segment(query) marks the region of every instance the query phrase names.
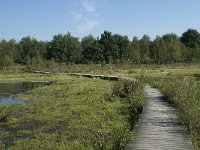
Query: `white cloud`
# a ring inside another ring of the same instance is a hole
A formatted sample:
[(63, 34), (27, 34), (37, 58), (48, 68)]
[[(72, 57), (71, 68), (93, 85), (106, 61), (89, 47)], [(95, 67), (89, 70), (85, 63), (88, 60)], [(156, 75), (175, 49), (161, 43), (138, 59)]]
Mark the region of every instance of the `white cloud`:
[(71, 12), (73, 16), (73, 18), (75, 21), (79, 21), (83, 19), (83, 15), (81, 13), (74, 11)]
[(80, 33), (85, 33), (85, 32), (93, 30), (93, 29), (99, 25), (100, 25), (100, 22), (95, 20), (86, 20), (88, 19), (84, 20), (83, 22), (79, 22), (81, 23), (77, 25), (76, 28)]
[(74, 20), (76, 25), (75, 26), (76, 29), (79, 33), (84, 34), (88, 32), (90, 32), (100, 25), (102, 23), (102, 19), (101, 15), (97, 10), (95, 4), (94, 2), (93, 4), (93, 0), (80, 0), (78, 4), (77, 2), (72, 9), (71, 12), (73, 19)]
[(95, 5), (90, 1), (88, 0), (83, 0), (82, 2), (82, 6), (85, 10), (86, 11), (92, 13), (96, 11)]

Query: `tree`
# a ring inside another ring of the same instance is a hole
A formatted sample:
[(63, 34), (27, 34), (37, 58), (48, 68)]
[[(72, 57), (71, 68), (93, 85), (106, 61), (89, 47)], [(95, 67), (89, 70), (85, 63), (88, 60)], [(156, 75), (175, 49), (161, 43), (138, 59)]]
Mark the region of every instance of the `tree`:
[(81, 41), (81, 46), (83, 51), (89, 46), (91, 46), (89, 45), (95, 41), (95, 39), (92, 35), (88, 35), (88, 36), (83, 37)]
[(82, 53), (82, 62), (85, 63), (93, 63), (91, 62), (92, 60), (90, 57), (92, 56), (89, 51), (90, 51), (91, 47), (90, 49), (92, 43), (95, 41), (94, 37), (92, 35), (88, 35), (88, 36), (83, 37), (81, 41)]
[(152, 43), (150, 47), (150, 53), (151, 59), (155, 62), (153, 63), (161, 64), (166, 63), (167, 57), (167, 49), (166, 44), (163, 38), (162, 38), (158, 36), (157, 36), (153, 42)]
[(150, 56), (149, 58), (150, 54), (150, 49), (149, 51), (150, 45), (150, 37), (148, 35), (144, 35), (140, 41), (140, 58), (142, 63), (149, 63), (150, 61)]
[(118, 34), (115, 34), (114, 36), (114, 40), (118, 50), (118, 58), (121, 62), (126, 61), (129, 59), (129, 50), (128, 52), (129, 44), (129, 40), (127, 36), (122, 36)]
[(13, 65), (14, 61), (14, 57), (13, 57), (15, 50), (16, 44), (15, 39), (14, 41), (13, 39), (9, 41), (3, 40), (0, 42), (0, 65), (3, 70), (6, 70), (8, 66)]
[(58, 34), (60, 35), (55, 35), (50, 43), (50, 47), (48, 51), (48, 58), (51, 59), (53, 58), (54, 59), (58, 62), (60, 63), (65, 62), (67, 64), (76, 63), (80, 62), (81, 56), (82, 51), (80, 43), (78, 39), (78, 38), (71, 36), (71, 34), (69, 33), (65, 35)]
[(22, 63), (26, 64), (28, 63), (32, 64), (34, 58), (37, 54), (36, 39), (32, 38), (29, 36), (22, 38), (18, 45), (19, 46), (20, 54), (19, 62)]
[(129, 46), (130, 48), (130, 58), (134, 63), (139, 64), (140, 64), (140, 60), (141, 62), (140, 57), (140, 43), (137, 37), (133, 37), (133, 39), (130, 44)]
[(119, 50), (114, 37), (111, 32), (106, 31), (105, 30), (103, 34), (101, 34), (101, 36), (100, 41), (99, 41), (102, 46), (103, 50), (103, 54), (105, 62), (108, 63), (117, 62), (117, 61), (119, 58)]
[(48, 44), (47, 42), (39, 41), (35, 39), (28, 36), (23, 38), (22, 38), (18, 45), (18, 51), (20, 51), (16, 53), (16, 62), (25, 64), (30, 65), (34, 65), (38, 66), (41, 65), (46, 56), (46, 52), (47, 50)]
[(182, 60), (182, 44), (179, 39), (177, 35), (172, 33), (171, 34), (167, 34), (162, 37), (165, 42), (166, 50), (166, 62), (170, 63), (177, 62)]
[(199, 48), (200, 46), (200, 34), (197, 30), (193, 29), (188, 29), (187, 31), (183, 33), (180, 39), (183, 44), (185, 44), (187, 47), (192, 48)]
[(183, 44), (188, 48), (188, 59), (194, 61), (198, 61), (200, 58), (200, 34), (197, 30), (193, 29), (188, 29), (187, 31), (183, 33), (180, 39)]
[(83, 54), (83, 59), (84, 63), (96, 63), (94, 64), (102, 63), (104, 59), (103, 58), (103, 51), (101, 46), (98, 41), (99, 40), (95, 40), (91, 43), (84, 49)]

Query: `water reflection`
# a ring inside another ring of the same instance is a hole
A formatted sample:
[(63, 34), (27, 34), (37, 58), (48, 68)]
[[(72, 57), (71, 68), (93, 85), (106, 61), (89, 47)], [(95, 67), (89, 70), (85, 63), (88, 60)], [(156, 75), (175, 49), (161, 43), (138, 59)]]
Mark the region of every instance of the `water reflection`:
[(15, 95), (20, 93), (25, 92), (32, 89), (46, 85), (48, 85), (52, 83), (53, 82), (46, 81), (43, 81), (39, 82), (27, 82), (11, 83), (0, 83), (0, 105), (6, 105), (19, 104), (23, 104), (25, 103), (17, 99), (16, 99)]

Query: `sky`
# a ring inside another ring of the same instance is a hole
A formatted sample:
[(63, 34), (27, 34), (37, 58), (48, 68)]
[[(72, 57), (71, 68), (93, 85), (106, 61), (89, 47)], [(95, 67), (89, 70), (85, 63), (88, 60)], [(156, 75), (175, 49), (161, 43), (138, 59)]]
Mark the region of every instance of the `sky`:
[(8, 40), (13, 38), (19, 40), (23, 37), (30, 36), (39, 40), (52, 40), (53, 35), (70, 33), (74, 36), (80, 39), (87, 35), (91, 34), (95, 37), (100, 37), (105, 30), (113, 33), (114, 34), (127, 35), (131, 41), (134, 35), (140, 38), (145, 34), (149, 35), (152, 40), (158, 35), (162, 36), (163, 34), (174, 33), (181, 37), (183, 32), (190, 28), (196, 29), (200, 32), (200, 0), (0, 0), (0, 40), (4, 39)]

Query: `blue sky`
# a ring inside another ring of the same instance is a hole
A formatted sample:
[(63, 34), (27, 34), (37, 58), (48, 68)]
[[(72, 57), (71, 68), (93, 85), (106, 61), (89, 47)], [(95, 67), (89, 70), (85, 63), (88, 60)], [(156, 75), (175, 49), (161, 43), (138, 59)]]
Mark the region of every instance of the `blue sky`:
[(96, 37), (101, 35), (104, 30), (110, 31), (113, 33), (117, 33), (123, 35), (128, 35), (130, 41), (135, 36), (141, 38), (143, 34), (148, 34), (153, 40), (158, 35), (162, 35), (168, 33), (174, 33), (180, 36), (185, 31), (189, 28), (193, 28), (200, 31), (200, 0), (0, 0), (0, 39), (9, 39), (14, 38), (19, 41), (21, 38), (29, 35), (39, 40), (51, 40), (52, 36), (60, 33), (64, 34), (69, 31), (74, 36), (81, 38), (86, 35), (91, 34)]

